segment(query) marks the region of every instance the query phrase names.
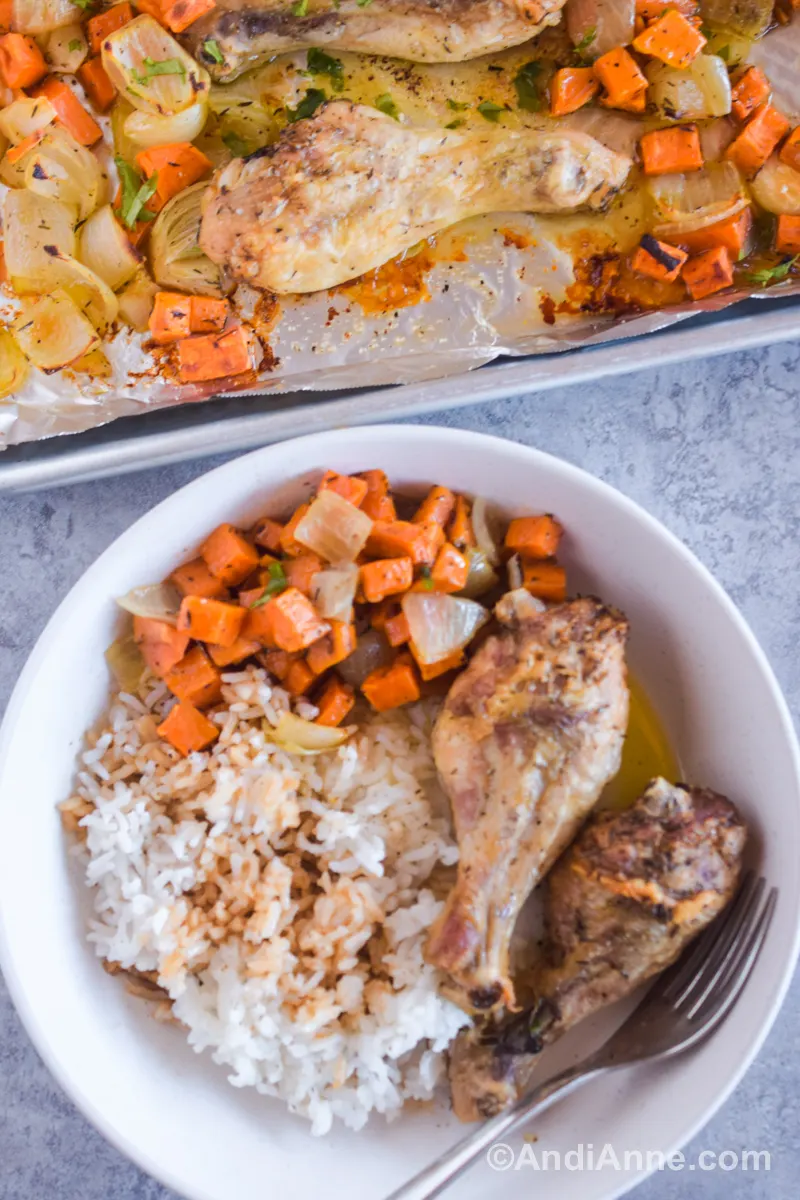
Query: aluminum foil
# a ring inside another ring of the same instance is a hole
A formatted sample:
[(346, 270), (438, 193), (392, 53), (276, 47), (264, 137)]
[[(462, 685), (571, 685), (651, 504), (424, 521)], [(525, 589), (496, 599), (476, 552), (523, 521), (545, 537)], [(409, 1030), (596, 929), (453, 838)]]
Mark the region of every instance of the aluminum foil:
[[(263, 356), (258, 372), (241, 378), (231, 391), (268, 397), (285, 391), (347, 389), (419, 382), (464, 373), (502, 356), (522, 356), (563, 351), (663, 329), (699, 312), (720, 310), (747, 296), (798, 294), (800, 283), (790, 279), (766, 289), (759, 287), (617, 318), (604, 313), (553, 314), (575, 280), (576, 245), (587, 217), (543, 219), (523, 214), (506, 214), (461, 223), (437, 240), (434, 252), (421, 248), (418, 269), (409, 265), (409, 294), (416, 302), (377, 312), (363, 283), (305, 297), (282, 297), (276, 310), (248, 287), (240, 287), (232, 298), (237, 311), (258, 333)], [(65, 371), (49, 377), (33, 369), (19, 395), (0, 403), (0, 448), (33, 440), (85, 430), (115, 419), (220, 395), (219, 385), (176, 386), (148, 353), (146, 340), (131, 331), (121, 331), (106, 348), (113, 372), (108, 379), (89, 381)], [(760, 64), (773, 84), (775, 101), (790, 118), (800, 116), (800, 20), (775, 30), (753, 47), (747, 61)], [(574, 115), (570, 122), (617, 150), (633, 154), (642, 127), (638, 119), (595, 107)], [(733, 136), (733, 125), (722, 119), (703, 134), (707, 158)], [(13, 316), (13, 301), (0, 297), (0, 322)], [(294, 62), (294, 96), (302, 82), (302, 62)], [(595, 230), (602, 234), (603, 218), (592, 218)], [(548, 126), (547, 116), (526, 124)], [(425, 113), (416, 112), (412, 119), (424, 123)]]

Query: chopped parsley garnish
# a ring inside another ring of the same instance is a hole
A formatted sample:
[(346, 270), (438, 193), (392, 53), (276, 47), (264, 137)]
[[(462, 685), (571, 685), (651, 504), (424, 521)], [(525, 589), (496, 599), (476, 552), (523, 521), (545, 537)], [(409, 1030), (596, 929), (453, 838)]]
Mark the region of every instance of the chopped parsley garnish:
[(357, 6), (361, 8), (364, 8), (371, 4), (373, 0), (356, 0)]
[(513, 81), (517, 96), (518, 107), (526, 111), (539, 112), (544, 106), (543, 97), (540, 89), (542, 68), (541, 63), (535, 61), (531, 61), (520, 68)]
[(292, 4), (291, 10), (294, 16), (305, 17), (308, 12), (308, 0), (296, 0), (296, 2)]
[(342, 61), (329, 55), (319, 48), (313, 48), (308, 51), (307, 58), (307, 69), (311, 74), (327, 76), (330, 80), (333, 91), (338, 92), (344, 90), (344, 73)]
[(431, 568), (424, 564), (420, 569), (420, 586), (426, 590), (430, 591), (434, 590), (434, 582), (432, 575)]
[(245, 157), (250, 151), (248, 144), (234, 131), (230, 130), (222, 134), (222, 141), (235, 157)]
[(85, 11), (94, 6), (95, 0), (73, 0), (76, 6)]
[(133, 69), (132, 73), (137, 82), (146, 83), (148, 79), (158, 76), (178, 75), (185, 79), (186, 69), (181, 59), (173, 58), (158, 61), (146, 56), (143, 61), (144, 71), (140, 72)]
[(462, 118), (457, 118), (445, 125), (445, 128), (449, 130), (453, 130), (461, 127), (465, 124), (465, 120)]
[(452, 111), (459, 112), (467, 110), (469, 108), (469, 104), (465, 102), (459, 102), (448, 98), (447, 105)]
[(84, 49), (84, 42), (80, 39), (76, 38), (70, 40), (68, 44), (68, 50), (71, 52), (78, 52)]
[(745, 273), (745, 279), (759, 286), (767, 286), (772, 283), (786, 278), (792, 268), (800, 258), (800, 254), (785, 258), (773, 267), (753, 272)]
[(327, 101), (327, 94), (324, 90), (316, 88), (307, 89), (304, 97), (295, 109), (286, 108), (287, 120), (291, 123), (310, 117), (316, 112), (319, 107)]
[(216, 39), (210, 38), (204, 41), (202, 48), (206, 57), (219, 64), (224, 64), (224, 56)]
[(374, 104), (377, 109), (396, 120), (399, 121), (400, 117), (400, 112), (389, 93), (384, 93), (375, 99)]
[(731, 53), (731, 49), (730, 45), (725, 45), (717, 50), (717, 55), (721, 58), (726, 62), (728, 62), (730, 58)]
[(269, 582), (264, 589), (262, 594), (250, 607), (255, 608), (264, 605), (274, 596), (281, 593), (288, 587), (288, 583), (283, 565), (281, 562), (275, 562), (270, 564), (268, 568)]
[(477, 105), (477, 111), (486, 119), (494, 123), (498, 122), (500, 114), (506, 111), (504, 107), (492, 101), (486, 100)]
[(587, 57), (590, 48), (596, 39), (597, 33), (597, 28), (596, 26), (589, 29), (575, 46), (574, 49), (579, 58), (583, 59)]
[(119, 214), (122, 221), (130, 229), (134, 229), (138, 220), (152, 221), (155, 215), (143, 208), (156, 191), (158, 180), (158, 171), (154, 173), (148, 180), (143, 180), (136, 170), (121, 157), (117, 156), (115, 161), (120, 177), (122, 196)]

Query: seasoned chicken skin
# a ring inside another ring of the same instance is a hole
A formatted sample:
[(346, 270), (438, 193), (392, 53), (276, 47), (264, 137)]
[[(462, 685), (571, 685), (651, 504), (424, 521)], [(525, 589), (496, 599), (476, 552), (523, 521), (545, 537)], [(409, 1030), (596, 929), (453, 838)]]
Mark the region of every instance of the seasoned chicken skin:
[(338, 100), (322, 107), (314, 117), (289, 126), (276, 143), (244, 159), (236, 159), (216, 175), (205, 196), (200, 242), (206, 254), (241, 280), (276, 293), (305, 293), (332, 287), (358, 276), (463, 218), (494, 211), (559, 212), (587, 206), (598, 209), (625, 180), (631, 162), (588, 136), (576, 133), (515, 132), (497, 127), (457, 131), (410, 128), (370, 107)]
[(449, 977), (447, 991), (466, 1009), (485, 1012), (499, 1006), (514, 1007), (514, 990), (508, 972), (509, 944), (517, 916), (528, 895), (572, 839), (606, 784), (618, 772), (628, 716), (625, 649), (628, 625), (622, 614), (591, 598), (582, 598), (544, 610), (523, 590), (507, 594), (496, 609), (508, 632), (489, 638), (452, 686), (435, 726), (432, 741), (436, 766), (451, 803), (460, 851), (457, 880), (431, 933), (424, 955)]
[(462, 1120), (494, 1116), (518, 1099), (541, 1049), (583, 1018), (627, 995), (675, 961), (688, 943), (715, 918), (735, 894), (748, 830), (731, 802), (713, 791), (674, 786), (661, 778), (653, 780), (633, 806), (624, 812), (604, 812), (590, 819), (572, 847), (560, 859), (546, 881), (545, 907), (548, 947), (532, 983), (537, 1001), (532, 1011), (459, 1034), (452, 1051), (450, 1070), (454, 1109)]
[[(227, 80), (277, 54), (313, 47), (395, 57), (419, 63), (460, 62), (526, 42), (547, 26), (558, 23), (565, 0), (373, 0), (367, 5), (354, 0), (343, 0), (336, 6), (311, 0), (307, 15), (297, 16), (290, 0), (219, 0), (212, 11), (191, 25), (184, 38), (191, 52), (218, 80)], [(210, 40), (216, 44), (212, 54), (206, 44)]]

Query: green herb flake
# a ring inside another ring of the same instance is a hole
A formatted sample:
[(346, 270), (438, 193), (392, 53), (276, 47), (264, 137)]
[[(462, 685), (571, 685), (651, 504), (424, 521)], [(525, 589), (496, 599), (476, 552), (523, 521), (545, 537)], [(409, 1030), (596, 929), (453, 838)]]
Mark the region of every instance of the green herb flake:
[(398, 121), (400, 118), (400, 113), (394, 101), (389, 93), (384, 93), (376, 98), (374, 102), (375, 107), (380, 111)]
[(94, 6), (95, 0), (73, 0), (73, 3), (82, 10), (85, 11)]
[(291, 8), (292, 14), (298, 17), (305, 17), (308, 12), (308, 0), (296, 0), (296, 2), (292, 4)]
[(727, 63), (730, 59), (731, 53), (731, 49), (730, 45), (725, 45), (717, 50), (717, 55), (721, 58)]
[(526, 111), (535, 112), (540, 112), (544, 106), (541, 90), (541, 79), (542, 67), (539, 62), (531, 61), (521, 67), (513, 81), (517, 96), (518, 107)]
[(138, 220), (154, 220), (154, 215), (143, 208), (156, 191), (158, 182), (158, 171), (154, 173), (149, 179), (145, 180), (122, 157), (116, 156), (115, 161), (119, 173), (122, 191), (122, 197), (119, 213), (121, 219), (128, 229), (134, 229)]
[(321, 105), (328, 100), (327, 94), (324, 90), (316, 88), (307, 89), (304, 97), (295, 109), (286, 108), (287, 120), (291, 123), (311, 117)]
[(288, 583), (283, 564), (279, 562), (274, 562), (269, 565), (268, 572), (270, 579), (261, 596), (249, 607), (254, 608), (262, 606), (275, 596), (287, 589)]
[(236, 132), (231, 130), (222, 134), (222, 141), (235, 157), (245, 157), (250, 153), (250, 149), (248, 145)]
[(144, 72), (139, 72), (133, 69), (132, 74), (138, 83), (143, 84), (153, 77), (175, 75), (185, 78), (186, 74), (186, 68), (180, 59), (175, 58), (156, 60), (146, 56), (143, 61)]
[(744, 278), (755, 285), (766, 287), (772, 283), (785, 279), (800, 257), (800, 255), (785, 258), (775, 266), (758, 271), (745, 273)]
[(419, 583), (424, 589), (430, 591), (434, 590), (434, 582), (432, 576), (431, 568), (424, 564), (420, 569), (420, 576)]
[(445, 128), (449, 130), (454, 130), (459, 128), (465, 125), (465, 120), (462, 118), (457, 118), (445, 125)]
[(584, 59), (589, 55), (587, 53), (597, 37), (597, 26), (589, 28), (584, 35), (575, 46), (574, 49), (579, 58)]
[(69, 52), (81, 52), (84, 48), (84, 44), (82, 40), (77, 38), (69, 40), (68, 47)]
[(492, 101), (486, 100), (477, 105), (477, 111), (487, 120), (494, 123), (497, 123), (501, 114), (506, 111), (504, 107)]
[(338, 59), (329, 55), (319, 48), (313, 48), (308, 51), (307, 60), (307, 68), (310, 73), (317, 76), (321, 75), (326, 76), (330, 79), (333, 92), (340, 92), (345, 88), (343, 63)]
[(360, 8), (364, 8), (368, 6), (372, 3), (372, 0), (356, 0), (357, 6)]
[(224, 63), (224, 56), (216, 39), (210, 38), (204, 41), (202, 47), (204, 53), (207, 58), (221, 65)]
[(465, 111), (469, 108), (469, 104), (465, 102), (460, 102), (447, 98), (447, 105), (452, 111), (459, 112)]

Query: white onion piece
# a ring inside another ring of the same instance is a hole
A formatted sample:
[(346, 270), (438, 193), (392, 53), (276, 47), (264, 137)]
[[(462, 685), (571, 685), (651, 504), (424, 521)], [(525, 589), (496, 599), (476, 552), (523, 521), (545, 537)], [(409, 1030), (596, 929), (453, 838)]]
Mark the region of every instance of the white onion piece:
[(751, 39), (761, 38), (771, 26), (774, 4), (774, 0), (701, 0), (701, 12), (704, 22), (734, 32)]
[[(617, 47), (629, 44), (634, 37), (635, 13), (635, 0), (566, 0), (566, 20), (567, 30), (574, 45), (580, 45), (587, 58), (594, 59)], [(588, 40), (594, 30), (594, 37)]]
[(56, 113), (49, 101), (45, 97), (35, 98), (22, 97), (0, 110), (0, 131), (12, 144), (16, 145), (53, 123), (56, 118)]
[(160, 583), (136, 587), (124, 595), (116, 598), (117, 605), (137, 617), (160, 620), (176, 626), (182, 598), (180, 591), (174, 585), (167, 583)]
[(724, 161), (687, 174), (671, 174), (649, 178), (646, 185), (654, 202), (658, 224), (655, 230), (657, 237), (691, 232), (735, 215), (751, 203), (740, 175), (733, 163)]
[[(143, 14), (108, 36), (102, 44), (102, 64), (116, 87), (136, 109), (159, 115), (166, 116), (182, 112), (207, 97), (210, 84), (210, 76), (153, 17)], [(148, 62), (160, 62), (176, 60), (181, 69), (170, 74), (152, 75), (148, 74)]]
[(336, 728), (319, 725), (305, 720), (285, 710), (280, 716), (277, 727), (273, 729), (267, 726), (265, 731), (270, 738), (289, 752), (309, 755), (322, 753), (340, 747), (352, 734), (355, 727)]
[(67, 206), (53, 200), (38, 197), (26, 190), (12, 190), (6, 194), (3, 205), (3, 228), (5, 232), (5, 257), (7, 272), (10, 278), (23, 277), (41, 281), (41, 290), (46, 290), (50, 279), (53, 254), (52, 247), (59, 254), (73, 255), (75, 249), (74, 212)]
[(471, 600), (440, 593), (409, 592), (403, 597), (401, 604), (408, 623), (412, 642), (418, 660), (425, 665), (430, 665), (448, 657), (465, 647), (490, 616), (482, 606)]
[(58, 74), (75, 74), (88, 55), (88, 44), (81, 25), (77, 22), (59, 28), (51, 32), (47, 37), (44, 44), (44, 54), (51, 71)]
[(152, 312), (155, 296), (159, 289), (144, 269), (138, 272), (127, 286), (120, 291), (117, 297), (119, 306), (119, 317), (139, 332), (146, 332), (149, 327), (149, 319)]
[(782, 214), (795, 215), (800, 214), (800, 173), (788, 165), (779, 161), (777, 155), (773, 155), (766, 163), (751, 182), (751, 189), (758, 204), (768, 212), (778, 215)]
[(314, 575), (312, 583), (312, 600), (320, 616), (327, 620), (334, 620), (348, 622), (352, 619), (354, 601), (359, 579), (359, 568), (349, 564), (342, 567), (321, 570)]
[(13, 336), (8, 330), (0, 328), (0, 400), (12, 396), (21, 387), (28, 370), (28, 363)]
[(326, 488), (312, 502), (309, 508), (295, 529), (295, 538), (329, 563), (352, 562), (364, 548), (372, 528), (372, 521), (364, 512), (332, 490)]
[(513, 554), (506, 564), (508, 577), (509, 589), (513, 591), (523, 588), (523, 577), (521, 559), (519, 554)]
[(67, 0), (13, 0), (13, 20), (15, 29), (30, 35), (44, 33), (79, 21), (82, 14), (82, 7)]
[(120, 688), (126, 692), (135, 694), (146, 668), (142, 654), (132, 635), (128, 635), (113, 642), (106, 651), (104, 657)]
[(25, 158), (25, 186), (35, 194), (69, 205), (75, 209), (79, 220), (85, 220), (97, 206), (104, 180), (99, 160), (65, 130), (58, 128), (45, 134), (41, 141)]
[(494, 569), (483, 554), (477, 550), (469, 549), (467, 553), (469, 564), (469, 571), (465, 586), (459, 594), (468, 598), (474, 599), (483, 595), (498, 584), (498, 576)]
[(82, 263), (102, 279), (113, 291), (117, 291), (135, 275), (141, 266), (141, 258), (117, 220), (110, 205), (106, 205), (95, 212), (86, 220), (79, 231), (77, 256)]
[(394, 652), (383, 634), (372, 628), (359, 638), (354, 653), (337, 665), (336, 670), (345, 682), (356, 688), (360, 687), (366, 677), (375, 670), (389, 665), (394, 660)]
[(496, 566), (499, 562), (499, 556), (496, 544), (489, 528), (487, 512), (487, 501), (482, 497), (478, 497), (474, 502), (471, 515), (473, 530), (476, 540), (477, 549), (483, 555), (490, 566)]
[(55, 245), (49, 247), (42, 246), (47, 267), (38, 269), (35, 274), (27, 275), (8, 272), (14, 290), (21, 295), (46, 292), (55, 285), (65, 291), (78, 309), (102, 335), (118, 316), (119, 304), (113, 292), (96, 274), (73, 257), (61, 253)]
[(12, 327), (19, 346), (30, 361), (44, 371), (55, 371), (76, 362), (100, 343), (93, 326), (80, 311), (66, 292), (57, 288), (46, 295), (22, 298)]
[(155, 280), (164, 287), (196, 294), (221, 296), (220, 269), (201, 250), (199, 242), (202, 200), (209, 183), (200, 182), (182, 191), (168, 202), (159, 214), (152, 227), (150, 238), (150, 259)]
[(128, 115), (124, 123), (124, 134), (132, 142), (141, 147), (149, 147), (169, 145), (180, 142), (192, 142), (200, 136), (206, 123), (208, 112), (207, 102), (199, 102), (181, 112), (166, 116), (157, 115), (149, 112), (135, 110)]
[(687, 68), (679, 69), (653, 61), (648, 65), (646, 72), (649, 82), (648, 99), (653, 101), (664, 119), (677, 121), (724, 116), (731, 112), (731, 85), (726, 62), (722, 58), (709, 54), (699, 54)]

